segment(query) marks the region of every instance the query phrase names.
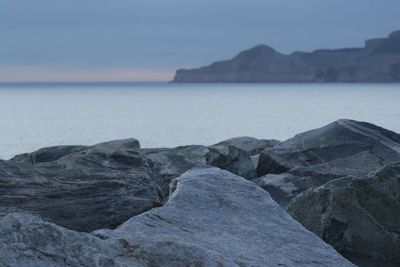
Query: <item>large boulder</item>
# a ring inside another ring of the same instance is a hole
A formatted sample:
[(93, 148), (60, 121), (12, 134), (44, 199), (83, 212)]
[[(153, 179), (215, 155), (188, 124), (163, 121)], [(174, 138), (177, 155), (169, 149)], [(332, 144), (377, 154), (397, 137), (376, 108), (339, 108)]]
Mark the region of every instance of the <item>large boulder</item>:
[(177, 179), (176, 189), (165, 206), (153, 209), (131, 219), (115, 230), (99, 230), (90, 235), (70, 231), (32, 216), (21, 214), (10, 214), (0, 220), (0, 258), (5, 266), (163, 266), (167, 267), (186, 266), (237, 266), (353, 266), (331, 247), (297, 223), (270, 198), (269, 194), (252, 183), (231, 173), (214, 168), (191, 170)]
[(286, 198), (291, 198), (306, 189), (322, 185), (331, 180), (349, 175), (361, 176), (369, 173), (389, 163), (400, 161), (400, 135), (369, 123), (350, 120), (339, 120), (326, 126), (300, 134), (271, 148), (265, 149), (261, 154), (257, 169), (258, 175), (264, 177), (255, 180), (260, 186), (274, 190), (279, 196), (278, 202), (287, 203)]
[(156, 206), (160, 206), (163, 201), (161, 192), (156, 182), (156, 178), (151, 170), (151, 164), (145, 156), (136, 150), (122, 150), (96, 146), (86, 150), (66, 155), (58, 160), (34, 165), (15, 161), (0, 161), (0, 214), (6, 214), (12, 212), (26, 212), (38, 215), (62, 226), (79, 231), (91, 231), (101, 228), (114, 228), (133, 216), (139, 214)]
[(143, 152), (152, 163), (153, 169), (157, 173), (159, 178), (158, 183), (163, 190), (164, 194), (168, 196), (169, 186), (171, 181), (193, 167), (199, 167), (212, 166), (227, 170), (233, 173), (246, 178), (251, 178), (256, 176), (255, 167), (248, 153), (242, 150), (232, 146), (220, 145), (216, 145), (208, 147), (197, 145), (190, 145), (173, 148), (142, 149)]
[(100, 143), (93, 146), (72, 145), (56, 146), (42, 148), (36, 151), (29, 153), (25, 153), (17, 155), (10, 160), (17, 161), (29, 163), (34, 164), (54, 161), (59, 159), (69, 154), (85, 150), (96, 147), (97, 148), (122, 149), (129, 149), (140, 148), (140, 144), (138, 140), (133, 138), (128, 139), (116, 140)]
[(308, 229), (336, 248), (340, 253), (360, 266), (380, 266), (385, 267), (400, 266), (400, 166), (400, 162), (386, 166), (374, 173), (359, 178), (351, 177), (336, 179), (320, 187), (304, 192), (292, 200), (288, 208), (288, 212)]

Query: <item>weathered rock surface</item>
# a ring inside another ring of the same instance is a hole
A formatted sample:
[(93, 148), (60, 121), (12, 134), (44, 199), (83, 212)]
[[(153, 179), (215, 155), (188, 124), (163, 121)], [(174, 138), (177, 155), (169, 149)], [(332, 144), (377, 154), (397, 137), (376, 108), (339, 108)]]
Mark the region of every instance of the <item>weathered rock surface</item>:
[(286, 204), (288, 200), (304, 190), (322, 185), (331, 180), (349, 175), (361, 176), (376, 170), (389, 163), (400, 161), (400, 135), (368, 123), (349, 120), (339, 120), (324, 127), (300, 134), (271, 148), (264, 150), (261, 154), (257, 169), (258, 175), (265, 176), (254, 181), (264, 188), (274, 191), (273, 196), (278, 196), (277, 201)]
[(92, 146), (60, 146), (43, 148), (37, 151), (16, 156), (10, 161), (1, 161), (0, 184), (0, 214), (6, 214), (10, 212), (23, 211), (38, 215), (60, 225), (79, 231), (90, 231), (101, 228), (113, 228), (119, 225), (131, 217), (154, 207), (162, 205), (169, 193), (169, 185), (172, 179), (179, 176), (194, 166), (216, 166), (230, 171), (246, 178), (255, 177), (255, 167), (247, 152), (231, 146), (217, 145), (209, 147), (199, 146), (191, 146), (168, 149), (139, 149), (139, 142), (135, 139), (109, 141)]
[[(122, 244), (106, 242), (88, 233), (84, 233), (73, 231), (45, 221), (38, 217), (29, 214), (17, 213), (12, 213), (0, 218), (0, 267), (52, 267), (75, 266), (117, 267), (125, 266), (113, 257), (119, 252), (124, 253)], [(135, 267), (140, 265), (133, 263), (129, 266)]]
[(320, 184), (312, 182), (314, 181), (313, 177), (305, 176), (296, 176), (288, 172), (289, 173), (275, 174), (269, 174), (261, 177), (253, 178), (251, 181), (255, 183), (262, 188), (270, 193), (272, 197), (281, 207), (286, 208), (289, 203), (296, 195), (305, 190), (319, 186)]
[(131, 139), (116, 140), (100, 143), (93, 146), (70, 145), (62, 146), (45, 147), (33, 152), (17, 155), (10, 160), (15, 161), (19, 161), (34, 164), (54, 161), (59, 159), (69, 154), (82, 151), (91, 148), (97, 147), (97, 148), (122, 149), (127, 149), (140, 148), (140, 144), (138, 140), (133, 138), (129, 138)]
[(173, 82), (400, 82), (400, 32), (395, 32), (386, 38), (367, 40), (364, 48), (349, 48), (329, 50), (323, 49), (312, 52), (295, 52), (288, 55), (280, 53), (267, 45), (260, 45), (242, 52), (230, 60), (216, 62), (208, 66), (194, 69), (181, 69), (176, 72)]
[(288, 208), (289, 213), (309, 230), (314, 232), (359, 266), (380, 266), (385, 267), (400, 266), (400, 167), (400, 163), (395, 163), (386, 166), (376, 172), (364, 177), (348, 177), (334, 180), (320, 187), (304, 192), (292, 200)]
[(232, 146), (238, 148), (247, 152), (252, 156), (258, 154), (260, 154), (264, 149), (273, 147), (280, 143), (280, 141), (276, 140), (256, 139), (258, 138), (244, 136), (242, 137), (237, 137), (228, 139), (218, 143), (218, 144), (215, 145), (223, 145)]
[(43, 221), (38, 218), (21, 214), (9, 214), (0, 220), (0, 258), (4, 266), (153, 266), (287, 266), (353, 266), (331, 247), (323, 242), (315, 235), (306, 230), (286, 213), (270, 198), (269, 194), (252, 183), (231, 173), (214, 168), (198, 170), (192, 170), (177, 179), (176, 190), (164, 207), (153, 209), (131, 219), (115, 230), (100, 230), (90, 234), (77, 233)]
[(169, 191), (169, 185), (172, 179), (177, 177), (193, 167), (197, 167), (212, 166), (227, 170), (233, 173), (246, 178), (256, 177), (255, 167), (248, 153), (242, 150), (232, 146), (220, 145), (216, 145), (208, 147), (197, 145), (191, 145), (189, 146), (185, 146), (173, 148), (153, 149), (142, 149), (145, 155), (149, 158), (152, 163), (154, 171), (157, 173), (159, 178), (158, 183), (161, 187), (165, 195), (167, 195)]
[[(150, 163), (146, 157), (138, 151), (126, 149), (124, 150), (107, 148), (107, 146), (95, 146), (82, 151), (69, 154), (57, 160), (33, 165), (22, 162), (12, 161), (0, 161), (0, 214), (6, 214), (12, 212), (26, 212), (38, 215), (60, 225), (79, 231), (90, 231), (101, 228), (114, 228), (133, 216), (160, 205), (162, 201), (162, 194), (151, 171)], [(48, 155), (56, 155), (59, 149), (49, 151)]]

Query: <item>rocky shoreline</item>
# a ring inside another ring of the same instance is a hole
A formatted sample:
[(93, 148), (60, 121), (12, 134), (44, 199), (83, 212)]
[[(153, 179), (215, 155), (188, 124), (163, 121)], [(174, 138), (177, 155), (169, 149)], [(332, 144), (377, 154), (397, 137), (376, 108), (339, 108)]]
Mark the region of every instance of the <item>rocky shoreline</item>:
[(49, 147), (16, 156), (10, 160), (0, 160), (0, 266), (273, 266), (400, 266), (400, 135), (369, 123), (350, 120), (339, 120), (321, 128), (302, 133), (286, 141), (262, 140), (250, 137), (233, 138), (210, 146), (192, 145), (173, 148), (141, 148), (138, 140), (132, 139), (112, 141), (91, 146), (65, 146)]

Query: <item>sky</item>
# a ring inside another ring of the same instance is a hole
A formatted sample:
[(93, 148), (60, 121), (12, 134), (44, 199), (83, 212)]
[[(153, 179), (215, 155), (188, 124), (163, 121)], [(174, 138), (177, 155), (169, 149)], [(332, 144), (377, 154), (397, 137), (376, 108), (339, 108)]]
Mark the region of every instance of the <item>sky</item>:
[(171, 80), (176, 69), (207, 65), (213, 61), (231, 58), (239, 52), (259, 44), (267, 44), (284, 53), (290, 53), (294, 51), (310, 51), (320, 48), (331, 48), (363, 46), (365, 39), (386, 36), (394, 30), (400, 30), (400, 0), (214, 0), (0, 0), (0, 82), (29, 81), (126, 81)]

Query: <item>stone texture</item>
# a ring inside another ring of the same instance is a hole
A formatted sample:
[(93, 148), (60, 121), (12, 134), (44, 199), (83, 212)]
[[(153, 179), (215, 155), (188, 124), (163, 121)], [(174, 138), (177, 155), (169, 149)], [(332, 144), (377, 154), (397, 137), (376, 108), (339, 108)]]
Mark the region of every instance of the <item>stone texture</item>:
[(213, 63), (208, 66), (192, 69), (181, 69), (176, 72), (173, 82), (400, 82), (400, 40), (398, 32), (394, 32), (387, 38), (368, 40), (364, 48), (322, 49), (311, 52), (296, 52), (289, 54), (283, 54), (266, 45), (259, 45), (240, 53), (232, 59)]
[(189, 146), (185, 146), (173, 148), (155, 149), (143, 149), (144, 154), (149, 158), (152, 163), (155, 173), (157, 173), (159, 178), (158, 183), (161, 187), (165, 195), (168, 195), (170, 181), (193, 167), (215, 166), (229, 171), (242, 177), (249, 178), (256, 176), (255, 167), (249, 155), (244, 151), (232, 146), (220, 145), (216, 145), (208, 147), (197, 145), (191, 145)]
[(395, 163), (386, 166), (374, 173), (361, 177), (347, 177), (334, 180), (320, 187), (304, 192), (292, 200), (288, 208), (288, 212), (308, 229), (312, 231), (334, 247), (345, 256), (359, 266), (375, 266), (390, 267), (400, 266), (400, 163)]
[(23, 162), (31, 164), (35, 164), (54, 161), (59, 159), (69, 154), (82, 151), (88, 149), (88, 146), (70, 145), (66, 145), (64, 146), (55, 146), (42, 148), (30, 153), (25, 153), (14, 156), (11, 161)]
[[(350, 120), (339, 120), (321, 128), (305, 132), (279, 144), (273, 148), (265, 149), (261, 154), (257, 169), (258, 175), (263, 177), (254, 181), (264, 187), (274, 188), (280, 195), (276, 200), (285, 204), (288, 199), (309, 188), (313, 188), (324, 184), (330, 180), (350, 175), (361, 176), (376, 170), (385, 165), (393, 162), (400, 161), (400, 135), (369, 123)], [(276, 176), (270, 174), (282, 174)]]
[(281, 207), (286, 208), (289, 203), (293, 197), (305, 190), (319, 186), (319, 184), (314, 182), (313, 177), (305, 176), (296, 176), (290, 173), (283, 173), (281, 174), (269, 174), (261, 177), (253, 178), (251, 181), (255, 183), (262, 188), (270, 193), (272, 197)]
[(38, 218), (21, 214), (9, 214), (0, 220), (0, 259), (4, 266), (162, 266), (168, 267), (185, 266), (238, 266), (353, 266), (331, 247), (323, 242), (315, 235), (306, 230), (286, 213), (270, 198), (269, 194), (252, 183), (231, 173), (214, 168), (190, 170), (176, 180), (176, 189), (165, 206), (153, 209), (129, 220), (115, 230), (99, 230), (91, 234), (82, 234), (45, 222)]
[(111, 149), (104, 146), (94, 146), (94, 147), (67, 155), (55, 161), (31, 165), (23, 162), (11, 161), (0, 161), (0, 214), (6, 214), (12, 212), (27, 212), (38, 215), (60, 225), (79, 231), (90, 231), (101, 228), (114, 228), (133, 216), (160, 205), (163, 201), (161, 192), (151, 171), (150, 163), (144, 155), (135, 150), (127, 150)]
[(280, 141), (276, 140), (256, 139), (258, 138), (249, 137), (245, 136), (243, 137), (237, 137), (228, 139), (218, 143), (218, 144), (215, 145), (223, 145), (232, 146), (238, 148), (247, 152), (252, 156), (255, 155), (260, 154), (264, 149), (273, 147), (280, 143)]
[[(124, 266), (118, 260), (114, 259), (118, 252), (124, 253), (122, 244), (109, 242), (105, 242), (89, 233), (83, 233), (70, 230), (45, 221), (38, 217), (29, 214), (15, 213), (11, 213), (0, 219), (0, 267), (45, 267), (82, 266), (105, 267), (119, 267)], [(142, 266), (133, 261), (129, 266), (135, 267)]]
[(246, 151), (231, 146), (217, 145), (208, 147), (202, 146), (190, 146), (167, 149), (139, 149), (139, 142), (135, 139), (109, 141), (92, 146), (69, 146), (47, 147), (34, 152), (16, 156), (10, 161), (0, 161), (3, 170), (0, 174), (0, 208), (0, 214), (18, 211), (23, 211), (38, 215), (60, 225), (79, 231), (90, 231), (101, 228), (113, 228), (119, 225), (134, 215), (139, 214), (153, 207), (162, 205), (169, 193), (169, 185), (172, 179), (179, 176), (194, 166), (217, 166), (247, 178), (255, 177), (255, 167)]
[(133, 138), (128, 139), (116, 140), (100, 143), (93, 146), (70, 145), (62, 146), (55, 146), (42, 148), (34, 152), (17, 155), (10, 160), (17, 161), (29, 163), (34, 164), (54, 161), (59, 159), (69, 154), (82, 151), (91, 148), (97, 147), (97, 148), (122, 149), (127, 149), (140, 148), (140, 144), (138, 140)]

